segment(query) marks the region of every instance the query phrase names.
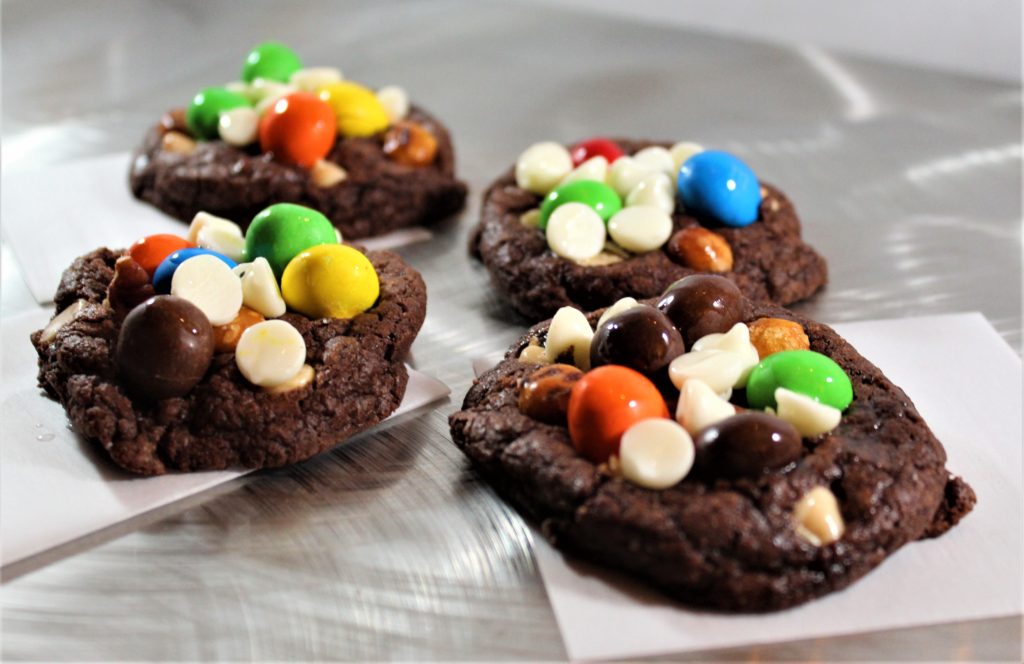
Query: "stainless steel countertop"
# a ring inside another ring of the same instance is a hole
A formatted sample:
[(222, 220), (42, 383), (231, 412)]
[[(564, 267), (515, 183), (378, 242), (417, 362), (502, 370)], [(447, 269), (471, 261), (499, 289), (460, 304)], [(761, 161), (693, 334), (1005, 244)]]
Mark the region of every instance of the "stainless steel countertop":
[[(446, 422), (473, 379), (469, 358), (502, 349), (524, 329), (493, 296), (484, 271), (466, 257), (465, 242), (486, 184), (534, 140), (573, 140), (595, 134), (695, 140), (734, 151), (796, 200), (808, 239), (830, 260), (831, 286), (799, 310), (827, 322), (981, 310), (1015, 349), (1021, 342), (1021, 89), (1017, 87), (827, 54), (813, 49), (786, 49), (521, 4), (438, 1), (399, 4), (316, 2), (53, 2), (3, 3), (3, 167), (39, 166), (132, 147), (165, 108), (181, 104), (202, 86), (231, 80), (250, 46), (270, 36), (291, 44), (309, 64), (339, 65), (349, 78), (376, 85), (398, 83), (453, 128), (461, 173), (472, 188), (466, 211), (427, 243), (401, 250), (429, 283), (429, 317), (414, 347), (414, 365), (451, 385), (453, 400), (390, 424), (297, 467), (254, 475), (7, 571), (1, 593), (4, 659), (565, 659), (565, 652), (533, 560), (528, 526), (478, 479), (450, 441)], [(1021, 620), (1013, 618), (688, 655), (695, 659), (1020, 659)], [(33, 305), (5, 246), (2, 287), (4, 315)]]

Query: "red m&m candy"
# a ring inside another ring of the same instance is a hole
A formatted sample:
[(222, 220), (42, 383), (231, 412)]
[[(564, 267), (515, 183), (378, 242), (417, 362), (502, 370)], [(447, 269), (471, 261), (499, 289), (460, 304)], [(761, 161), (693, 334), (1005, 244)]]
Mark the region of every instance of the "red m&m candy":
[(260, 123), (259, 138), (262, 151), (273, 153), (276, 158), (283, 162), (296, 164), (308, 168), (327, 155), (334, 143), (337, 131), (335, 115), (330, 106), (315, 95), (307, 92), (296, 92), (280, 98), (267, 110)]
[(648, 418), (667, 418), (669, 414), (665, 401), (656, 386), (647, 378), (637, 371), (618, 365), (606, 365), (588, 372), (573, 386), (568, 405), (567, 419), (570, 437), (576, 450), (595, 463), (604, 463), (611, 455), (617, 455), (621, 438), (624, 432), (637, 422)]
[(194, 246), (184, 238), (171, 234), (154, 234), (137, 240), (128, 250), (128, 255), (148, 273), (151, 279), (157, 268), (167, 256), (177, 251)]
[(624, 152), (615, 142), (605, 138), (594, 138), (578, 143), (571, 148), (570, 152), (574, 168), (587, 160), (596, 156), (604, 156), (610, 164), (620, 157), (624, 156)]

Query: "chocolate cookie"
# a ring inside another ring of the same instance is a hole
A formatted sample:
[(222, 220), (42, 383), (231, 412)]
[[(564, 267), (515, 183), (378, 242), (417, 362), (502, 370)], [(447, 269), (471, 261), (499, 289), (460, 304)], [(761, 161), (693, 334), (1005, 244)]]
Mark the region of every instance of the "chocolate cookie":
[(421, 109), (413, 108), (408, 117), (429, 131), (437, 139), (437, 156), (430, 166), (409, 166), (393, 160), (383, 152), (383, 136), (339, 138), (325, 159), (343, 168), (348, 178), (329, 186), (317, 186), (309, 168), (280, 162), (254, 148), (237, 148), (219, 140), (197, 142), (189, 153), (170, 151), (163, 146), (167, 128), (161, 124), (151, 128), (132, 158), (129, 181), (134, 196), (187, 223), (201, 210), (230, 219), (245, 228), (256, 213), (272, 203), (292, 202), (322, 211), (348, 240), (379, 235), (408, 226), (431, 225), (463, 209), (467, 187), (454, 177), (455, 157), (449, 133), (443, 125)]
[[(463, 408), (449, 419), (454, 442), (505, 498), (541, 527), (546, 537), (564, 551), (632, 574), (688, 605), (728, 611), (768, 611), (796, 605), (852, 584), (904, 544), (944, 533), (972, 508), (976, 498), (968, 485), (945, 469), (946, 454), (907, 396), (833, 330), (776, 306), (743, 298), (741, 315), (763, 353), (803, 343), (834, 361), (850, 377), (852, 400), (831, 432), (800, 438), (784, 420), (749, 410), (701, 429), (693, 435), (696, 465), (684, 467), (684, 479), (663, 489), (644, 488), (626, 478), (625, 449), (604, 464), (589, 460), (569, 428), (575, 425), (590, 427), (605, 414), (574, 412), (580, 377), (552, 366), (537, 375), (538, 363), (517, 359), (539, 356), (531, 350), (547, 343), (550, 321), (538, 325), (511, 347), (504, 361), (479, 377), (466, 396)], [(836, 528), (816, 540), (805, 528), (813, 517)], [(655, 379), (673, 413), (679, 392)], [(655, 421), (655, 428), (683, 429), (667, 418)], [(746, 404), (742, 389), (733, 393), (733, 404)], [(766, 334), (755, 321), (769, 321), (774, 334)], [(751, 443), (766, 425), (772, 435)], [(602, 367), (583, 376), (602, 370), (631, 371), (620, 367)], [(586, 317), (593, 325), (601, 310)]]
[(54, 300), (65, 321), (60, 328), (36, 331), (31, 338), (39, 356), (39, 385), (62, 403), (74, 428), (106, 453), (116, 464), (136, 474), (153, 475), (169, 472), (220, 469), (236, 466), (251, 468), (279, 466), (312, 457), (388, 416), (400, 404), (409, 378), (403, 361), (425, 317), (426, 289), (420, 275), (395, 254), (384, 251), (366, 252), (380, 279), (380, 297), (371, 309), (350, 319), (312, 318), (290, 312), (278, 318), (300, 332), (306, 348), (305, 362), (315, 373), (311, 382), (281, 394), (256, 387), (243, 376), (232, 352), (216, 352), (200, 381), (183, 396), (152, 401), (129, 394), (116, 366), (117, 346), (127, 317), (106, 299), (120, 253), (103, 248), (80, 257), (65, 271)]
[[(587, 310), (609, 305), (623, 297), (650, 298), (681, 277), (703, 271), (717, 271), (730, 279), (750, 298), (788, 304), (810, 297), (828, 281), (825, 260), (801, 239), (800, 223), (792, 202), (774, 186), (761, 183), (761, 198), (756, 222), (742, 227), (730, 227), (705, 214), (698, 215), (677, 204), (671, 215), (672, 237), (661, 248), (641, 253), (619, 252), (600, 256), (601, 260), (574, 262), (552, 252), (544, 231), (535, 227), (527, 214), (541, 204), (543, 197), (518, 186), (514, 169), (509, 170), (490, 186), (484, 197), (480, 221), (470, 240), (470, 253), (484, 263), (496, 288), (518, 313), (533, 321), (551, 316), (561, 306), (572, 305)], [(618, 140), (616, 144), (630, 156), (645, 148), (668, 145), (646, 141)], [(715, 245), (727, 244), (732, 265), (715, 262)], [(678, 231), (700, 228), (710, 231), (685, 237)]]

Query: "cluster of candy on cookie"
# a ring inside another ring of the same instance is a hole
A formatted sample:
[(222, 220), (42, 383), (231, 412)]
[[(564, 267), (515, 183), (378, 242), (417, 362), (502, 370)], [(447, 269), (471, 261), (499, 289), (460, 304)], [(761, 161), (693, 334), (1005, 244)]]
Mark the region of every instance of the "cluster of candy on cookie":
[(628, 156), (617, 143), (605, 138), (592, 138), (568, 149), (555, 142), (533, 144), (519, 156), (514, 170), (517, 186), (543, 197), (540, 207), (521, 216), (522, 223), (543, 229), (549, 248), (557, 255), (587, 266), (614, 263), (626, 256), (665, 248), (672, 258), (694, 270), (723, 273), (732, 269), (732, 250), (723, 236), (699, 225), (673, 232), (672, 215), (678, 202), (688, 212), (730, 227), (744, 227), (757, 221), (762, 194), (760, 185), (751, 168), (730, 153), (708, 150), (692, 142), (680, 142), (669, 148), (650, 146)]
[(293, 51), (280, 43), (266, 42), (253, 49), (245, 60), (240, 80), (221, 87), (207, 87), (195, 95), (186, 111), (168, 113), (161, 121), (163, 147), (171, 152), (190, 153), (196, 149), (196, 140), (220, 140), (234, 147), (245, 148), (254, 145), (277, 160), (311, 169), (314, 180), (319, 186), (333, 186), (348, 177), (340, 166), (324, 159), (334, 146), (337, 137), (379, 137), (384, 152), (396, 162), (410, 166), (425, 166), (434, 162), (438, 145), (432, 133), (420, 124), (406, 119), (410, 106), (406, 92), (398, 86), (387, 86), (375, 92), (354, 82), (343, 80), (341, 71), (331, 67), (305, 67)]
[[(555, 313), (543, 343), (535, 337), (519, 356), (520, 361), (545, 364), (520, 382), (518, 405), (524, 414), (547, 423), (566, 426), (573, 445), (582, 456), (641, 487), (658, 490), (672, 487), (691, 474), (704, 480), (754, 478), (768, 471), (785, 471), (803, 456), (803, 439), (814, 439), (833, 430), (854, 398), (851, 381), (841, 367), (830, 358), (813, 350), (801, 324), (780, 318), (760, 318), (747, 325), (741, 321), (743, 296), (724, 276), (691, 275), (670, 286), (654, 307), (627, 297), (606, 310), (593, 330), (584, 314), (568, 306)], [(840, 538), (845, 526), (835, 498), (827, 487), (817, 487), (796, 503), (794, 514), (797, 533), (818, 546)]]
[(306, 362), (306, 344), (299, 331), (282, 317), (289, 309), (312, 318), (349, 318), (370, 309), (378, 299), (380, 287), (376, 270), (363, 253), (342, 243), (332, 224), (319, 212), (295, 204), (275, 204), (258, 213), (244, 234), (236, 223), (202, 212), (196, 215), (185, 238), (170, 234), (151, 235), (138, 240), (116, 261), (114, 275), (107, 292), (107, 303), (123, 320), (114, 357), (118, 377), (131, 395), (152, 401), (186, 395), (203, 378), (216, 353), (233, 353), (239, 371), (251, 384), (277, 394), (309, 385), (316, 373)]

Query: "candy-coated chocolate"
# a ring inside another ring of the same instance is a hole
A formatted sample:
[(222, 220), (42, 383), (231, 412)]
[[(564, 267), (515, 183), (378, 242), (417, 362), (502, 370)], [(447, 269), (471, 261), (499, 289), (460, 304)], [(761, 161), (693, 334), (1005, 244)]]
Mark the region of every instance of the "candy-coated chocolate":
[(171, 254), (180, 250), (194, 247), (194, 244), (179, 236), (171, 234), (154, 234), (137, 240), (128, 250), (128, 255), (152, 277), (162, 262)]
[(336, 129), (342, 135), (348, 137), (365, 137), (372, 136), (387, 129), (390, 122), (387, 112), (373, 91), (350, 81), (345, 81), (328, 84), (317, 89), (317, 93), (320, 99), (330, 107), (336, 119)]
[(741, 321), (743, 312), (743, 296), (734, 283), (723, 277), (699, 274), (685, 277), (670, 286), (660, 300), (657, 305), (673, 322), (682, 335), (688, 347), (705, 335), (718, 332), (727, 332), (732, 326)]
[(119, 379), (133, 397), (153, 401), (185, 395), (201, 380), (209, 366), (213, 355), (214, 341), (211, 325), (200, 309), (185, 299), (165, 295), (153, 297), (131, 310), (125, 319), (119, 333), (115, 354), (115, 363)]
[(321, 244), (301, 252), (293, 258), (284, 271), (281, 281), (281, 288), (285, 301), (290, 308), (311, 317), (350, 318), (370, 309), (376, 303), (380, 290), (379, 279), (372, 263), (359, 251), (349, 246), (338, 244)]
[(654, 307), (646, 306), (637, 306), (628, 309), (610, 318), (597, 328), (591, 343), (590, 360), (592, 368), (603, 365), (620, 365), (629, 367), (646, 374), (652, 374), (663, 369), (685, 350), (682, 337), (665, 314)]
[(574, 386), (570, 396), (567, 416), (569, 434), (575, 449), (594, 463), (602, 463), (618, 453), (621, 437), (632, 425), (642, 420), (654, 417), (668, 418), (667, 406), (656, 386), (642, 374), (626, 367), (611, 365), (606, 365), (587, 372)]
[(760, 409), (776, 407), (775, 390), (780, 387), (802, 394), (841, 411), (849, 406), (853, 398), (852, 384), (844, 370), (832, 359), (820, 353), (809, 350), (790, 350), (772, 354), (762, 360), (752, 371), (747, 381), (747, 400), (751, 407)]
[(772, 415), (748, 411), (721, 420), (699, 431), (694, 439), (698, 464), (707, 477), (749, 477), (758, 475), (766, 471), (781, 468), (799, 459), (803, 450), (800, 435), (792, 425)]
[(255, 385), (266, 388), (273, 388), (291, 382), (303, 368), (306, 358), (306, 347), (304, 339), (295, 327), (283, 320), (271, 320), (257, 323), (244, 330), (235, 348), (235, 360), (239, 370), (245, 378)]
[(573, 366), (565, 364), (551, 364), (538, 369), (523, 379), (519, 388), (518, 405), (521, 412), (529, 417), (554, 425), (565, 425), (567, 416), (568, 404), (572, 388), (583, 375), (581, 370)]
[(733, 155), (720, 151), (706, 150), (695, 154), (683, 163), (679, 171), (677, 186), (680, 199), (687, 211), (705, 217), (709, 217), (729, 226), (740, 227), (749, 225), (757, 220), (761, 197), (760, 184), (750, 167)]
[(593, 209), (603, 221), (607, 222), (615, 213), (622, 209), (622, 201), (613, 189), (604, 183), (591, 180), (578, 180), (561, 185), (549, 193), (542, 202), (540, 209), (540, 227), (545, 229), (552, 212), (565, 203), (574, 202), (585, 204)]
[(246, 97), (221, 87), (208, 87), (194, 96), (186, 112), (186, 124), (193, 135), (201, 139), (210, 140), (218, 138), (219, 117), (221, 113), (235, 108), (251, 106), (250, 101)]
[(189, 301), (198, 307), (206, 316), (212, 325), (223, 325), (234, 319), (242, 305), (243, 299), (241, 283), (230, 267), (213, 254), (194, 256), (182, 262), (172, 275), (170, 293)]
[(273, 153), (275, 158), (281, 161), (309, 168), (329, 153), (334, 143), (337, 131), (333, 111), (325, 102), (311, 93), (299, 91), (289, 94), (276, 100), (262, 117), (259, 126), (259, 137), (261, 150)]
[(438, 148), (437, 140), (426, 128), (419, 124), (411, 121), (399, 121), (385, 132), (383, 143), (383, 150), (391, 159), (400, 164), (417, 167), (426, 166), (434, 162)]
[(241, 79), (249, 84), (257, 79), (265, 79), (282, 82), (288, 82), (293, 74), (303, 67), (301, 60), (290, 48), (276, 41), (269, 41), (257, 45), (247, 56), (241, 72)]
[(250, 327), (265, 320), (261, 314), (243, 305), (234, 319), (228, 323), (213, 327), (214, 343), (215, 352), (224, 353), (234, 351), (243, 332)]
[(268, 207), (255, 216), (246, 233), (246, 254), (250, 261), (258, 257), (266, 257), (276, 277), (280, 278), (289, 262), (301, 251), (320, 244), (337, 244), (338, 240), (332, 224), (322, 213), (307, 207), (289, 203), (278, 203)]
[(162, 261), (153, 274), (152, 282), (157, 293), (166, 294), (170, 292), (173, 275), (181, 264), (187, 260), (196, 256), (207, 254), (217, 257), (221, 260), (230, 268), (234, 268), (237, 263), (226, 256), (215, 251), (199, 248), (186, 248), (171, 253)]
[(126, 255), (118, 258), (115, 264), (114, 274), (107, 288), (107, 301), (113, 310), (120, 316), (124, 316), (135, 307), (156, 294), (150, 280), (149, 274), (130, 256)]
[(574, 167), (578, 166), (584, 162), (596, 156), (602, 156), (611, 164), (625, 154), (619, 145), (610, 139), (605, 138), (595, 137), (578, 143), (572, 146), (570, 153)]

